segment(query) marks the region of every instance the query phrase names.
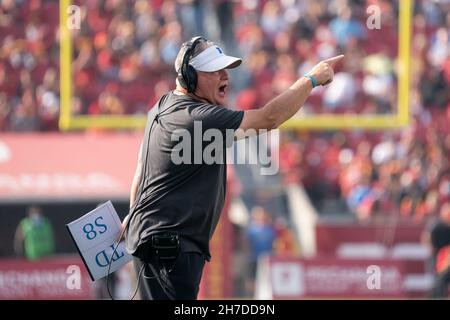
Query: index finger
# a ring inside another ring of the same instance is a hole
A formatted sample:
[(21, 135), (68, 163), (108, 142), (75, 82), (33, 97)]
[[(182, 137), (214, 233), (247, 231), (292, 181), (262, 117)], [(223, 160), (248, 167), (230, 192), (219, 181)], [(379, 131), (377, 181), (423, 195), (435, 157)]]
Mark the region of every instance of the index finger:
[(322, 62), (324, 62), (332, 66), (333, 66), (344, 58), (344, 55), (340, 55), (338, 56), (337, 56), (327, 59)]

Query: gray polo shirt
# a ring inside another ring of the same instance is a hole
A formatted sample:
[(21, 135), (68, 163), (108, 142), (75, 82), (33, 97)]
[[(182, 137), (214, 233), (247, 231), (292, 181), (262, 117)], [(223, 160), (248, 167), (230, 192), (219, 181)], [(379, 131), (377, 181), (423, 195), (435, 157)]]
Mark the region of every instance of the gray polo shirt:
[[(209, 242), (217, 225), (224, 203), (226, 188), (226, 148), (233, 140), (228, 134), (239, 127), (244, 115), (244, 111), (235, 111), (219, 106), (208, 104), (194, 99), (186, 95), (177, 95), (171, 92), (162, 97), (149, 113), (142, 149), (143, 180), (140, 187), (142, 194), (137, 198), (135, 207), (130, 213), (131, 217), (126, 232), (126, 241), (127, 249), (131, 254), (135, 253), (138, 247), (148, 242), (153, 234), (166, 231), (179, 233), (182, 251), (202, 253), (206, 259), (210, 259)], [(222, 159), (213, 163), (202, 156), (203, 151), (211, 151), (212, 142), (222, 144), (223, 153), (218, 147), (211, 153), (215, 159)], [(210, 128), (222, 134), (223, 141), (216, 139), (218, 135), (204, 135)], [(187, 139), (186, 134), (190, 135), (191, 139)]]

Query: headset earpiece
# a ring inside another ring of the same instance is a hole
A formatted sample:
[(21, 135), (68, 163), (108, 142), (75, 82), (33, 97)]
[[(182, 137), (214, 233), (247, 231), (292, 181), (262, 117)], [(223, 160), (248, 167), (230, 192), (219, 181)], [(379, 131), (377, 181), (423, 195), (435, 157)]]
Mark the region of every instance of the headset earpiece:
[(187, 48), (183, 58), (182, 64), (178, 74), (178, 80), (181, 86), (187, 90), (190, 93), (194, 92), (196, 88), (197, 84), (197, 73), (195, 69), (188, 63), (194, 51), (197, 44), (202, 40), (208, 41), (204, 37), (193, 37), (187, 45)]
[(187, 89), (190, 93), (194, 92), (197, 86), (197, 73), (196, 71), (191, 65), (187, 64), (186, 67), (185, 72), (185, 76), (187, 80), (188, 78), (187, 85)]

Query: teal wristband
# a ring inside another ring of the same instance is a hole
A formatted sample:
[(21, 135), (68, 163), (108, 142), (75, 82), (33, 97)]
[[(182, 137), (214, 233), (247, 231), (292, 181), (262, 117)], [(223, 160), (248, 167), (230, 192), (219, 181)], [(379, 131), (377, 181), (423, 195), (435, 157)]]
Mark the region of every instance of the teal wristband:
[(307, 78), (311, 81), (313, 88), (317, 87), (318, 83), (317, 85), (317, 81), (315, 77), (308, 74), (306, 74), (303, 76)]

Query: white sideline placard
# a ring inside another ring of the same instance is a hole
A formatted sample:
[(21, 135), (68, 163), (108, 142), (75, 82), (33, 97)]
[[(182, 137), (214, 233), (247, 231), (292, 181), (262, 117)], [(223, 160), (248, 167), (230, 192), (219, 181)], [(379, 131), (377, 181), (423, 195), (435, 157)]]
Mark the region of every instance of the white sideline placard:
[[(66, 227), (75, 243), (83, 261), (93, 281), (100, 279), (107, 276), (108, 272), (113, 273), (132, 260), (132, 256), (127, 253), (124, 242), (120, 242), (118, 246), (117, 241), (120, 235), (121, 229), (121, 222), (110, 200), (109, 201), (100, 205), (96, 208), (79, 218), (67, 224)], [(116, 246), (116, 252), (113, 251)], [(112, 265), (109, 267), (110, 261)]]

